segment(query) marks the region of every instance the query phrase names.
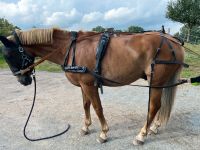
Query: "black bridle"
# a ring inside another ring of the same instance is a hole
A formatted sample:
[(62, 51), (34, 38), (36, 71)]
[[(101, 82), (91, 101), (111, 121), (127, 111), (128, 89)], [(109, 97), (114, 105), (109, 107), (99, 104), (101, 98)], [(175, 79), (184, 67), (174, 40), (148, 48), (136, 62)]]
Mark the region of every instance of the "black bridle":
[(20, 68), (17, 68), (20, 70), (16, 72), (13, 72), (13, 73), (15, 76), (22, 75), (21, 72), (21, 70), (26, 69), (26, 68), (34, 63), (35, 57), (32, 56), (26, 52), (22, 46), (22, 43), (21, 43), (19, 38), (16, 32), (14, 30), (13, 35), (15, 39), (16, 44), (16, 48), (20, 56), (22, 61), (21, 64)]

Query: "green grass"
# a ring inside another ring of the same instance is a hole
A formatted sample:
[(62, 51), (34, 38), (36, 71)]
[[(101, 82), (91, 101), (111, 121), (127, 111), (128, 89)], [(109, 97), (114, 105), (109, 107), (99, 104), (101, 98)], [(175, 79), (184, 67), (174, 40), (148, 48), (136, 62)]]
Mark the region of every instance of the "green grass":
[(61, 66), (51, 62), (47, 61), (44, 62), (36, 67), (36, 70), (46, 71), (53, 72), (61, 72), (62, 71)]
[[(197, 56), (192, 54), (187, 51), (186, 50), (185, 57), (185, 62), (190, 65), (192, 65), (187, 69), (186, 67), (186, 69), (184, 68), (182, 73), (181, 76), (185, 78), (196, 76), (200, 75), (200, 57)], [(36, 67), (36, 70), (39, 70), (53, 72), (61, 72), (62, 70), (60, 66), (56, 64), (52, 63), (48, 61), (46, 61)], [(200, 45), (196, 45), (188, 44), (186, 42), (185, 46), (189, 48), (199, 54), (200, 54)], [(0, 51), (0, 69), (3, 68), (8, 68), (8, 65), (6, 64), (4, 59)], [(195, 66), (192, 66), (193, 65)]]
[(0, 68), (8, 68), (8, 65), (6, 64), (4, 59), (0, 51)]
[[(191, 66), (188, 68), (184, 68), (182, 73), (181, 76), (186, 78), (200, 75), (200, 57), (196, 55), (191, 53), (192, 52), (188, 52), (186, 49), (185, 58), (185, 63), (189, 64)], [(185, 46), (186, 47), (199, 54), (200, 54), (200, 45), (194, 45), (186, 43)]]

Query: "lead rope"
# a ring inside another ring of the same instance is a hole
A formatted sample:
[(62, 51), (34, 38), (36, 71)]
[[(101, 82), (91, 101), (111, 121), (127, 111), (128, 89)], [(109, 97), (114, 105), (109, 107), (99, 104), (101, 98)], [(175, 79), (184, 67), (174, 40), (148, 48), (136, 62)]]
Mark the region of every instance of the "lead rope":
[(34, 138), (29, 138), (26, 133), (26, 129), (30, 118), (32, 114), (33, 109), (35, 104), (36, 96), (36, 87), (37, 89), (36, 83), (35, 70), (33, 70), (32, 77), (33, 75), (34, 87), (34, 95), (32, 104), (28, 117), (24, 126), (23, 133), (25, 138), (30, 141), (39, 141), (53, 138), (61, 135), (65, 133), (69, 130), (70, 126), (69, 124), (68, 124), (66, 129), (64, 131), (54, 135), (41, 138), (37, 138), (33, 139)]

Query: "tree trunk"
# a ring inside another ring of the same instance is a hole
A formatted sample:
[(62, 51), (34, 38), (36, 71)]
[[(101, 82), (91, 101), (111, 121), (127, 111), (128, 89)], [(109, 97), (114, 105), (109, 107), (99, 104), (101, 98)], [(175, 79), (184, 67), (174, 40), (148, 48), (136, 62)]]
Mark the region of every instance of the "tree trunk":
[(189, 26), (188, 30), (186, 43), (187, 42), (191, 41), (190, 40), (190, 36), (191, 28)]

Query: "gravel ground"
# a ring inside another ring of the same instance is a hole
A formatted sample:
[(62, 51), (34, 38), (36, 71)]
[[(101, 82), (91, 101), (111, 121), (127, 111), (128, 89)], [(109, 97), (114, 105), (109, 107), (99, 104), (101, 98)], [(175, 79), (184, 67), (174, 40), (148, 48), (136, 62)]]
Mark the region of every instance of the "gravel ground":
[[(145, 122), (147, 110), (148, 89), (124, 86), (125, 87), (115, 88), (104, 87), (104, 93), (101, 97), (105, 116), (108, 122), (110, 128), (109, 135), (109, 141), (103, 145), (96, 142), (100, 129), (100, 124), (92, 108), (92, 122), (91, 129), (91, 134), (83, 137), (78, 134), (83, 124), (83, 117), (82, 96), (79, 88), (74, 86), (65, 78), (64, 73), (59, 73), (37, 72), (38, 90), (36, 103), (33, 115), (28, 126), (27, 132), (29, 136), (34, 137), (46, 136), (60, 132), (66, 128), (67, 123), (70, 123), (71, 127), (68, 133), (56, 138), (48, 140), (36, 142), (28, 142), (23, 136), (23, 127), (30, 109), (32, 103), (33, 91), (33, 86), (24, 87), (18, 83), (8, 70), (0, 70), (0, 146), (0, 150), (53, 150), (72, 149), (76, 150), (83, 149), (85, 150), (90, 149), (106, 150), (121, 149), (168, 149), (183, 150), (200, 149), (200, 86), (197, 87), (187, 84), (179, 86), (172, 116), (167, 126), (161, 129), (159, 134), (148, 136), (146, 143), (142, 146), (133, 146), (132, 141), (134, 137), (139, 131)], [(142, 80), (140, 80), (135, 83), (143, 84), (146, 83)]]

